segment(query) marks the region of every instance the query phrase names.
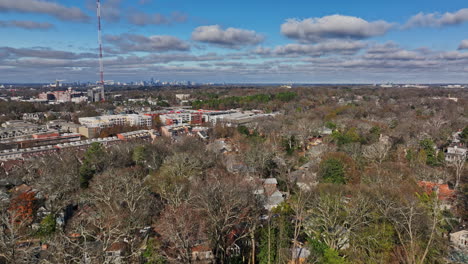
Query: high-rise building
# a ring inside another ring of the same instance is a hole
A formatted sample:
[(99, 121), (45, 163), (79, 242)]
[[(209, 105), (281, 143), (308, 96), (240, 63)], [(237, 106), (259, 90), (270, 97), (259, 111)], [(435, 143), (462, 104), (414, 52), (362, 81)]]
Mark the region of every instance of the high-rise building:
[(91, 102), (98, 102), (106, 100), (105, 99), (104, 88), (103, 86), (99, 86), (94, 88), (88, 89), (88, 100)]

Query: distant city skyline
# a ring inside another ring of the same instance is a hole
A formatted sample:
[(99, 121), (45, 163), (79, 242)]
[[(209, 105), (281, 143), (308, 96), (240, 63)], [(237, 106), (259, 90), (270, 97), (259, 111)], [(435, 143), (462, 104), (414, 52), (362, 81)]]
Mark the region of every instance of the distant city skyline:
[[(466, 0), (438, 1), (433, 0), (395, 1), (348, 0), (310, 1), (305, 0), (273, 1), (155, 0), (101, 0), (103, 17), (104, 60), (105, 80), (124, 82), (150, 79), (224, 83), (468, 83), (468, 4)], [(96, 3), (92, 0), (79, 1), (23, 0), (0, 0), (0, 32), (2, 39), (0, 46), (0, 83), (46, 83), (55, 80), (94, 82), (98, 80)]]

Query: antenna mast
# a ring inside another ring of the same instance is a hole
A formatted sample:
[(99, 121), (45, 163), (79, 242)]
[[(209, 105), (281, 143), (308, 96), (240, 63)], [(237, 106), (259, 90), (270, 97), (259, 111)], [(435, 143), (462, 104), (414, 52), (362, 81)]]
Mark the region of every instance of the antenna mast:
[(99, 53), (99, 65), (100, 83), (103, 87), (104, 85), (104, 81), (103, 64), (103, 60), (102, 43), (101, 24), (101, 5), (100, 0), (97, 0), (97, 8), (98, 28), (98, 33)]

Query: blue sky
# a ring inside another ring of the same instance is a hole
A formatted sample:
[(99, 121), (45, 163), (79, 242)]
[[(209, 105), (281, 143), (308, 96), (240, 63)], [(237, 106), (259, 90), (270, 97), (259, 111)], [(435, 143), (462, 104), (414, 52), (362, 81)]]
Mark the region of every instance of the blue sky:
[[(441, 1), (431, 0), (393, 1), (347, 0), (310, 1), (302, 0), (276, 1), (152, 0), (102, 0), (105, 79), (119, 81), (158, 79), (163, 80), (190, 80), (200, 82), (261, 82), (362, 83), (403, 82), (407, 83), (468, 82), (468, 2), (459, 0)], [(0, 0), (0, 82), (47, 82), (57, 78), (72, 81), (97, 81), (97, 42), (95, 0), (68, 1), (34, 0)]]

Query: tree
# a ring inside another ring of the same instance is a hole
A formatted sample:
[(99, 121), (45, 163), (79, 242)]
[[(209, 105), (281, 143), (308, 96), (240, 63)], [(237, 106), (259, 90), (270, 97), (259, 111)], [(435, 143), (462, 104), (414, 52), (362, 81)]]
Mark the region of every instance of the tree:
[(55, 215), (51, 214), (48, 214), (47, 216), (43, 218), (40, 224), (39, 230), (37, 231), (37, 235), (41, 236), (42, 237), (46, 237), (50, 235), (55, 232), (56, 228), (56, 224)]
[(437, 155), (436, 149), (435, 145), (433, 141), (429, 139), (424, 139), (419, 142), (421, 148), (424, 152), (426, 156), (426, 164), (430, 166), (436, 166), (440, 165), (443, 161), (443, 156), (441, 156)]
[(135, 163), (139, 165), (143, 165), (144, 164), (146, 159), (147, 159), (148, 153), (146, 148), (144, 148), (146, 147), (141, 145), (136, 147), (135, 147), (133, 151), (132, 158)]
[(33, 191), (32, 192), (24, 193), (13, 199), (9, 207), (4, 206), (0, 206), (0, 256), (6, 259), (7, 263), (27, 263), (30, 256), (31, 247), (27, 247), (23, 250), (19, 250), (18, 245), (20, 241), (26, 240), (29, 236), (30, 229), (29, 229), (32, 219), (34, 202), (35, 200)]
[(47, 201), (46, 206), (53, 216), (57, 214), (59, 210), (72, 203), (76, 198), (76, 192), (79, 190), (80, 186), (79, 170), (80, 166), (78, 159), (72, 152), (62, 152), (58, 155), (54, 155), (34, 160), (32, 165), (36, 168), (29, 173), (35, 186), (41, 191), (47, 194)]
[(453, 161), (448, 165), (455, 169), (455, 184), (454, 188), (456, 189), (459, 187), (461, 180), (463, 174), (465, 169), (466, 160), (462, 158), (463, 159), (458, 159), (454, 161)]
[(101, 144), (97, 142), (93, 142), (84, 154), (84, 158), (82, 164), (79, 169), (80, 181), (80, 186), (83, 188), (88, 188), (90, 181), (95, 174), (101, 172), (104, 166), (103, 159), (105, 154)]
[(345, 176), (345, 168), (341, 160), (332, 157), (324, 160), (320, 163), (319, 169), (319, 173), (324, 182), (329, 183), (342, 184), (346, 183)]
[(275, 263), (283, 263), (289, 260), (290, 256), (290, 253), (284, 251), (289, 249), (291, 244), (290, 240), (293, 235), (294, 228), (291, 222), (294, 213), (291, 208), (287, 203), (282, 203), (271, 211), (268, 215), (268, 219), (263, 222), (262, 226), (259, 230), (258, 239), (258, 251), (257, 258), (260, 264)]
[[(143, 179), (146, 174), (136, 166), (135, 168), (113, 169), (97, 175), (93, 178), (92, 183), (82, 197), (81, 203), (87, 205), (87, 217), (78, 225), (70, 229), (99, 244), (100, 249), (93, 251), (96, 258), (102, 258), (105, 251), (114, 243), (126, 240), (129, 247), (130, 258), (135, 257), (138, 252), (139, 245), (138, 236), (133, 235), (146, 226), (150, 225), (152, 217), (158, 213), (158, 205), (151, 195)], [(80, 246), (87, 246), (83, 244)]]
[(373, 144), (365, 147), (364, 146), (363, 155), (363, 156), (373, 164), (377, 171), (378, 181), (382, 180), (381, 179), (381, 174), (382, 164), (387, 158), (391, 148), (391, 145), (383, 142), (377, 142)]
[(165, 257), (173, 262), (192, 263), (192, 248), (197, 245), (200, 241), (204, 240), (204, 236), (203, 232), (204, 230), (202, 218), (199, 210), (194, 210), (188, 202), (177, 206), (167, 205), (161, 214), (157, 226), (158, 232), (161, 236), (163, 243), (167, 245)]
[(216, 262), (221, 264), (228, 263), (230, 256), (229, 249), (250, 235), (251, 229), (255, 228), (259, 218), (262, 207), (254, 192), (254, 187), (246, 180), (236, 176), (220, 172), (211, 175), (204, 181), (200, 181), (196, 188), (198, 195), (195, 197), (194, 204), (200, 211), (205, 220), (206, 230), (206, 235), (215, 256)]
[(401, 252), (397, 252), (396, 256), (402, 263), (413, 264), (420, 264), (427, 263), (431, 257), (436, 259), (440, 257), (436, 254), (441, 252), (440, 244), (436, 243), (439, 239), (438, 227), (441, 222), (441, 212), (437, 197), (433, 194), (432, 196), (423, 195), (418, 198), (409, 196), (403, 197), (394, 197), (385, 195), (379, 199), (378, 204), (381, 214), (393, 225), (399, 245), (401, 246)]
[(343, 257), (339, 256), (339, 255), (337, 251), (330, 248), (328, 248), (324, 250), (324, 254), (321, 262), (325, 264), (344, 264), (348, 263)]
[(177, 153), (166, 158), (159, 171), (152, 174), (148, 180), (148, 183), (153, 191), (158, 194), (168, 203), (177, 207), (189, 198), (191, 194), (190, 189), (190, 182), (198, 180), (203, 173), (203, 171), (206, 167), (204, 162), (196, 156), (185, 153)]
[(349, 246), (350, 240), (355, 234), (360, 227), (368, 225), (370, 220), (372, 206), (368, 198), (358, 194), (350, 198), (346, 197), (341, 193), (331, 194), (333, 193), (321, 193), (315, 198), (309, 206), (307, 220), (304, 224), (305, 232), (309, 238), (314, 239), (323, 243), (329, 248), (335, 250), (340, 250)]
[[(307, 218), (307, 205), (310, 201), (311, 193), (300, 190), (295, 196), (293, 196), (290, 202), (292, 211), (294, 212), (293, 231), (292, 244), (293, 242), (293, 251), (296, 251), (299, 247), (299, 236), (302, 234), (305, 223), (305, 219)], [(300, 260), (294, 258), (294, 263), (296, 263)]]

